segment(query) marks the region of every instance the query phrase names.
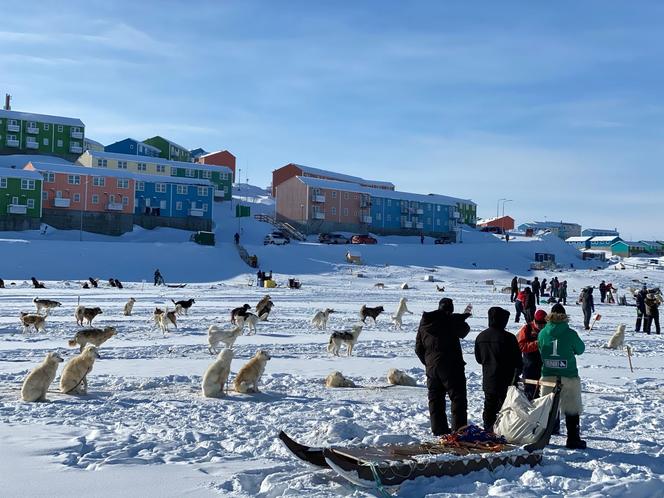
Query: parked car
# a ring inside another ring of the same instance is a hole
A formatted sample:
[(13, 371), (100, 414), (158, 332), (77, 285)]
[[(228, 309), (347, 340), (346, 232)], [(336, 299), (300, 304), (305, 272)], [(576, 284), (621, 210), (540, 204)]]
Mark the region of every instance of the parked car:
[(281, 232), (275, 231), (265, 236), (264, 241), (264, 245), (272, 244), (277, 245), (284, 245), (290, 243), (290, 239)]
[(325, 233), (319, 235), (319, 242), (327, 244), (350, 244), (350, 239), (344, 235), (333, 233)]
[(377, 239), (374, 238), (368, 235), (354, 235), (351, 239), (351, 243), (354, 244), (377, 244)]
[(451, 244), (452, 242), (449, 238), (445, 237), (441, 237), (434, 240), (434, 244), (438, 245), (441, 244)]

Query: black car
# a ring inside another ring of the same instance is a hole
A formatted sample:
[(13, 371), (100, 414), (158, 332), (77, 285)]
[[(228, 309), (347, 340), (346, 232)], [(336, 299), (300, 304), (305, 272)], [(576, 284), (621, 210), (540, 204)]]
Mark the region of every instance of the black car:
[(443, 244), (451, 244), (452, 242), (449, 238), (445, 237), (441, 237), (434, 240), (434, 244), (438, 245)]
[(319, 242), (327, 244), (350, 244), (350, 239), (340, 234), (332, 233), (325, 233), (319, 235)]

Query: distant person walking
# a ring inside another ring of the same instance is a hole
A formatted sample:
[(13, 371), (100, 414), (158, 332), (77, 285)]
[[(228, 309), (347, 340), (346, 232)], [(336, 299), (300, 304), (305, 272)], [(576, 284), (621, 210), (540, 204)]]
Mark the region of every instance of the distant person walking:
[(239, 245), (240, 240), (240, 236), (239, 233), (236, 232), (234, 235), (234, 241), (236, 245)]
[(154, 273), (154, 286), (162, 285), (164, 284), (164, 280), (162, 274), (161, 274), (159, 269), (156, 269)]
[(590, 322), (593, 312), (595, 311), (593, 294), (593, 287), (591, 286), (585, 288), (582, 292), (579, 301), (582, 307), (584, 318), (584, 329), (589, 331), (590, 327)]
[(568, 294), (568, 284), (566, 280), (561, 283), (559, 290), (559, 296), (558, 301), (565, 305), (567, 304), (566, 301)]
[(606, 298), (607, 290), (607, 286), (604, 280), (603, 279), (599, 285), (600, 299), (600, 303), (604, 303)]
[(544, 298), (545, 294), (547, 287), (547, 280), (545, 277), (542, 281), (540, 291), (540, 296)]

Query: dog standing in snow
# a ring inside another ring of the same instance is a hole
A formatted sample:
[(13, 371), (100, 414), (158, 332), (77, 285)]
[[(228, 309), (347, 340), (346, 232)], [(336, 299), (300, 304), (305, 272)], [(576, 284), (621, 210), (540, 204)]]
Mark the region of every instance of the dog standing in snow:
[(346, 345), (347, 352), (347, 356), (351, 355), (354, 346), (358, 339), (363, 327), (360, 323), (352, 326), (351, 331), (335, 331), (331, 334), (327, 348), (328, 352), (336, 356), (339, 356), (339, 352), (342, 344)]
[(395, 329), (400, 330), (402, 329), (402, 321), (403, 315), (407, 313), (409, 314), (413, 314), (407, 307), (407, 298), (402, 297), (399, 302), (396, 313), (392, 317), (392, 321), (395, 326)]
[(223, 329), (220, 327), (212, 324), (208, 329), (208, 340), (210, 353), (217, 352), (219, 343), (224, 343), (227, 348), (232, 348), (236, 340), (243, 333), (243, 327), (237, 325), (230, 329)]
[(373, 308), (362, 305), (360, 312), (360, 318), (362, 322), (366, 324), (366, 320), (368, 317), (372, 318), (375, 325), (377, 317), (384, 311), (383, 306), (373, 307)]
[(43, 332), (45, 329), (45, 323), (46, 317), (42, 315), (29, 313), (21, 312), (19, 317), (20, 321), (23, 326), (23, 333), (26, 333), (30, 327), (34, 327), (36, 332)]
[(247, 335), (256, 335), (256, 325), (260, 319), (253, 313), (248, 312), (243, 315), (238, 315), (236, 318), (236, 323), (243, 331), (246, 324), (248, 327), (248, 331)]
[(76, 321), (79, 326), (83, 326), (83, 321), (87, 319), (87, 325), (91, 327), (91, 323), (98, 314), (103, 314), (102, 310), (98, 307), (91, 308), (87, 308), (82, 305), (76, 306), (75, 315)]
[(70, 360), (65, 366), (61, 375), (60, 382), (60, 391), (65, 394), (87, 394), (87, 376), (91, 371), (96, 359), (100, 357), (96, 347), (92, 345), (87, 345), (81, 353)]
[(242, 393), (259, 393), (258, 384), (264, 372), (267, 363), (271, 358), (270, 354), (264, 350), (258, 350), (252, 359), (239, 370), (234, 382), (234, 387), (237, 392)]
[(136, 301), (134, 297), (130, 297), (126, 304), (124, 306), (124, 316), (131, 316), (133, 308), (134, 305)]
[(31, 402), (43, 402), (47, 401), (46, 394), (49, 387), (56, 375), (59, 363), (63, 362), (63, 358), (54, 352), (50, 352), (46, 356), (42, 363), (30, 372), (24, 381), (21, 392), (21, 396), (24, 401)]
[(164, 336), (168, 331), (168, 327), (171, 323), (177, 330), (177, 316), (175, 311), (170, 311), (166, 310), (158, 315), (158, 325)]
[(68, 341), (68, 345), (71, 347), (80, 346), (80, 351), (81, 353), (87, 344), (92, 344), (97, 347), (98, 347), (116, 334), (115, 328), (110, 326), (103, 329), (95, 328), (81, 330), (77, 332), (74, 338)]
[(606, 347), (610, 349), (620, 349), (624, 346), (624, 341), (626, 325), (621, 323), (617, 328), (615, 333), (609, 340)]
[(36, 307), (37, 313), (41, 313), (41, 309), (45, 309), (46, 313), (45, 313), (47, 317), (50, 311), (50, 310), (61, 306), (61, 303), (53, 300), (45, 299), (34, 298), (33, 301)]
[(311, 321), (311, 324), (315, 327), (320, 330), (326, 330), (326, 328), (330, 313), (335, 313), (334, 309), (327, 308), (321, 311), (317, 311)]
[(183, 311), (186, 316), (188, 314), (188, 310), (192, 307), (195, 302), (195, 299), (191, 298), (192, 299), (175, 301), (171, 299), (171, 300), (175, 306), (175, 312), (179, 315), (183, 313)]
[(224, 388), (229, 376), (231, 364), (234, 354), (232, 349), (224, 349), (218, 356), (215, 362), (208, 367), (203, 377), (202, 384), (202, 392), (204, 397), (218, 397), (224, 395)]
[(391, 368), (388, 372), (387, 376), (387, 380), (389, 384), (396, 385), (407, 386), (414, 387), (418, 385), (415, 379), (404, 372), (395, 368)]

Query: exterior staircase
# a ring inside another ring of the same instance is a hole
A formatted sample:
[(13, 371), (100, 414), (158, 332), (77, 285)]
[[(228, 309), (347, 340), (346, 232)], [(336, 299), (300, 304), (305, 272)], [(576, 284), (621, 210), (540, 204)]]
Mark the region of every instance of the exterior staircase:
[(275, 218), (269, 215), (261, 214), (257, 214), (253, 216), (256, 220), (268, 223), (287, 234), (292, 238), (301, 241), (306, 241), (306, 236), (291, 225), (287, 223), (277, 221)]

